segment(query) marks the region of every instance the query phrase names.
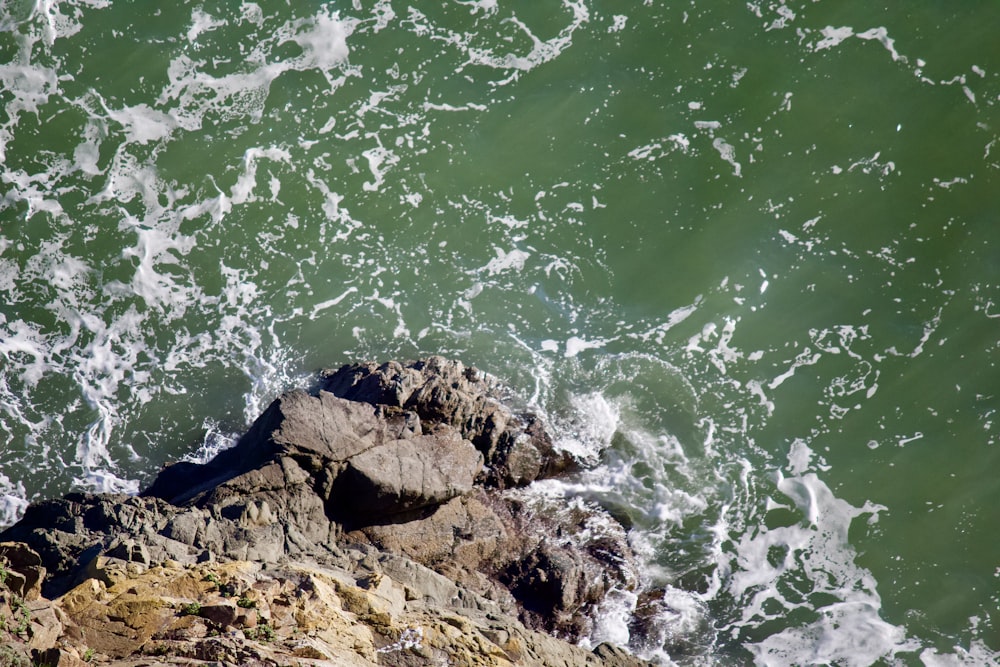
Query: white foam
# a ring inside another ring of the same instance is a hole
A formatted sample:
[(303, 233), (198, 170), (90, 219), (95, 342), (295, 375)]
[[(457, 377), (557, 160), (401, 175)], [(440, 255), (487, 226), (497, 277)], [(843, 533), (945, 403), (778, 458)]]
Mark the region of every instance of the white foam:
[(662, 345), (668, 332), (676, 326), (687, 319), (696, 312), (702, 301), (702, 297), (698, 295), (692, 304), (679, 307), (674, 310), (667, 315), (664, 321), (656, 325), (649, 330), (636, 335), (635, 337), (644, 341), (653, 340), (658, 344)]
[(107, 110), (108, 117), (122, 125), (126, 133), (126, 143), (146, 144), (155, 141), (161, 141), (170, 137), (178, 125), (173, 117), (163, 112), (152, 108), (144, 103), (129, 107), (127, 106), (120, 110)]
[(301, 65), (308, 68), (315, 67), (325, 70), (335, 67), (347, 59), (349, 54), (349, 49), (346, 42), (349, 32), (344, 23), (335, 15), (328, 15), (320, 13), (315, 17), (311, 23), (298, 24), (307, 28), (295, 33), (291, 39), (300, 45), (304, 52), (305, 58)]
[(123, 257), (134, 257), (139, 261), (129, 287), (115, 281), (109, 282), (106, 287), (107, 294), (120, 294), (124, 292), (130, 292), (142, 298), (149, 307), (165, 310), (169, 306), (174, 306), (176, 315), (182, 314), (186, 303), (190, 303), (196, 296), (196, 288), (183, 283), (172, 274), (158, 270), (159, 265), (178, 265), (179, 259), (175, 251), (182, 255), (187, 254), (195, 245), (194, 237), (170, 233), (160, 228), (146, 228), (135, 224), (133, 230), (137, 238), (136, 245), (123, 251)]
[(891, 55), (893, 61), (901, 61), (906, 62), (906, 58), (898, 53), (895, 48), (893, 39), (888, 36), (888, 30), (884, 27), (879, 27), (870, 29), (856, 35), (858, 38), (868, 40), (875, 40), (882, 44)]
[(866, 667), (894, 657), (898, 653), (906, 653), (916, 649), (916, 643), (906, 639), (905, 630), (881, 619), (879, 615), (879, 600), (872, 601), (860, 595), (860, 599), (831, 604), (819, 609), (819, 619), (803, 627), (790, 627), (748, 646), (759, 664), (776, 665), (833, 664), (849, 667)]
[(490, 260), (483, 268), (491, 275), (495, 275), (510, 270), (519, 271), (523, 269), (526, 262), (530, 257), (529, 253), (518, 248), (514, 248), (509, 251), (504, 251), (502, 248), (494, 246), (496, 257)]
[[(801, 523), (773, 528), (764, 525), (739, 537), (725, 587), (742, 606), (742, 618), (736, 626), (757, 627), (775, 618), (789, 618), (786, 614), (798, 607), (812, 607), (821, 592), (832, 601), (815, 608), (817, 618), (791, 625), (758, 641), (748, 642), (746, 646), (762, 664), (787, 665), (823, 663), (865, 665), (916, 649), (917, 643), (907, 639), (904, 629), (884, 621), (880, 616), (881, 603), (872, 574), (855, 563), (855, 553), (849, 542), (848, 531), (853, 519), (866, 514), (877, 515), (884, 507), (868, 503), (859, 509), (836, 497), (810, 468), (813, 453), (804, 441), (795, 441), (790, 450), (787, 477), (782, 470), (776, 471), (776, 489), (793, 502), (802, 519)], [(810, 584), (804, 591), (801, 586), (801, 580)]]
[(732, 166), (734, 175), (738, 177), (741, 176), (741, 163), (736, 160), (735, 153), (735, 147), (725, 141), (721, 138), (715, 138), (712, 145), (719, 153), (721, 158)]
[(455, 112), (462, 111), (485, 111), (488, 107), (482, 104), (472, 103), (472, 102), (460, 105), (454, 105), (446, 103), (438, 103), (424, 102), (422, 106), (424, 110), (447, 111)]
[(803, 366), (814, 365), (821, 359), (821, 355), (808, 348), (797, 355), (790, 365), (788, 369), (774, 378), (768, 383), (768, 387), (773, 390), (778, 387), (794, 375), (797, 370)]
[(20, 64), (1, 64), (0, 69), (0, 83), (5, 92), (13, 96), (13, 99), (5, 103), (5, 111), (16, 121), (17, 116), (23, 112), (38, 114), (40, 106), (48, 102), (50, 97), (58, 91), (58, 74), (55, 70), (40, 66)]
[(925, 667), (988, 667), (1000, 664), (1000, 651), (993, 650), (977, 638), (971, 642), (968, 648), (958, 645), (954, 646), (954, 653), (942, 653), (934, 648), (927, 648), (920, 652), (919, 658)]
[(376, 134), (371, 135), (378, 141), (378, 146), (366, 150), (362, 152), (368, 163), (369, 169), (374, 178), (374, 181), (365, 181), (362, 186), (365, 191), (377, 191), (385, 181), (385, 175), (389, 168), (399, 162), (399, 156), (391, 150), (384, 147)]
[[(139, 484), (138, 480), (122, 477), (105, 467), (100, 467), (87, 471), (83, 478), (77, 480), (77, 485), (96, 493), (105, 493), (134, 495), (139, 492)], [(104, 465), (111, 465), (108, 461)]]
[(566, 340), (564, 356), (568, 358), (577, 356), (581, 352), (588, 349), (595, 349), (603, 347), (607, 341), (601, 340), (592, 340), (588, 341), (576, 336), (572, 336)]
[(610, 442), (619, 425), (620, 409), (610, 402), (599, 392), (570, 396), (571, 414), (568, 421), (561, 423), (553, 443), (557, 450), (568, 452), (579, 460), (594, 462)]
[[(244, 172), (238, 179), (231, 191), (230, 200), (233, 205), (237, 205), (257, 200), (254, 193), (257, 183), (257, 171), (258, 163), (262, 158), (277, 162), (290, 163), (293, 157), (287, 150), (275, 147), (263, 148), (256, 147), (247, 150), (244, 154), (243, 160), (244, 166)], [(272, 186), (272, 196), (276, 196), (275, 190)]]
[[(518, 80), (521, 74), (555, 59), (571, 46), (574, 32), (590, 19), (589, 10), (583, 1), (563, 0), (563, 7), (573, 15), (568, 25), (561, 29), (557, 35), (547, 40), (539, 39), (523, 21), (512, 15), (504, 19), (504, 23), (514, 26), (531, 42), (531, 48), (527, 53), (497, 52), (496, 48), (476, 44), (466, 35), (456, 32), (449, 26), (437, 26), (423, 13), (413, 6), (409, 7), (407, 21), (418, 35), (430, 35), (444, 45), (458, 49), (464, 54), (466, 61), (459, 71), (468, 65), (481, 66), (503, 71), (506, 75), (502, 80), (496, 81), (492, 85), (505, 85)], [(506, 38), (505, 42), (514, 41)]]
[(636, 160), (647, 160), (651, 161), (665, 155), (662, 151), (664, 145), (660, 142), (653, 142), (631, 150), (627, 153), (629, 157)]
[(586, 648), (591, 649), (605, 642), (620, 646), (628, 646), (631, 635), (629, 625), (639, 597), (635, 592), (614, 588), (606, 593), (599, 603), (594, 611), (594, 626), (590, 636), (580, 643)]
[[(34, 387), (45, 373), (50, 369), (46, 341), (38, 326), (19, 320), (7, 323), (0, 340), (0, 353), (8, 360), (16, 356), (20, 358), (16, 366), (20, 369), (19, 378), (28, 388)], [(27, 361), (24, 357), (31, 357), (31, 362)]]
[[(645, 639), (644, 644), (636, 647), (636, 652), (640, 657), (656, 664), (670, 666), (675, 665), (670, 652), (680, 646), (696, 644), (698, 636), (706, 634), (706, 627), (709, 622), (710, 614), (700, 596), (689, 591), (668, 585), (662, 589), (662, 598), (656, 600), (654, 611), (655, 623), (649, 623), (653, 633)], [(718, 664), (713, 662), (697, 661), (691, 664)]]
[(338, 296), (334, 298), (315, 304), (310, 315), (310, 319), (317, 319), (318, 314), (322, 311), (337, 305), (348, 296), (358, 291), (357, 287), (351, 286)]
[(213, 31), (218, 28), (228, 25), (228, 22), (223, 19), (217, 19), (206, 12), (200, 7), (196, 7), (192, 12), (191, 25), (186, 35), (189, 42), (194, 42), (202, 34)]
[[(333, 87), (338, 84), (331, 71), (345, 64), (349, 51), (346, 41), (351, 32), (351, 25), (336, 15), (321, 11), (311, 18), (289, 21), (275, 30), (273, 35), (257, 44), (246, 60), (243, 70), (217, 77), (205, 70), (206, 63), (182, 54), (172, 60), (167, 71), (169, 82), (155, 102), (161, 107), (173, 105), (167, 113), (181, 127), (187, 130), (201, 129), (206, 113), (225, 119), (259, 120), (271, 85), (276, 78), (285, 72), (318, 69)], [(303, 52), (295, 57), (268, 62), (269, 49), (291, 42), (297, 43)], [(252, 4), (244, 3), (251, 19), (255, 15)]]
[(239, 441), (239, 435), (222, 430), (217, 422), (209, 420), (204, 423), (205, 435), (197, 450), (184, 456), (179, 460), (202, 464), (209, 462), (219, 453), (232, 447)]
[(26, 491), (22, 482), (12, 483), (6, 475), (0, 472), (0, 526), (7, 526), (13, 524), (23, 515), (29, 504), (26, 498)]
[[(727, 364), (733, 364), (743, 358), (743, 353), (729, 345), (734, 335), (737, 322), (735, 318), (727, 317), (724, 320), (722, 331), (718, 333), (718, 327), (714, 322), (706, 323), (700, 334), (693, 335), (689, 340), (685, 350), (689, 355), (696, 353), (704, 353), (710, 361), (722, 374), (726, 373)], [(706, 350), (701, 346), (712, 341), (716, 339), (716, 347)]]
[(849, 27), (845, 27), (835, 28), (831, 26), (827, 26), (820, 31), (824, 38), (815, 43), (814, 50), (818, 51), (834, 47), (838, 45), (855, 34), (853, 28)]
[[(82, 29), (83, 25), (79, 20), (83, 15), (74, 3), (64, 3), (57, 0), (36, 0), (36, 11), (45, 11), (47, 22), (51, 25), (55, 38), (62, 38), (74, 35)], [(104, 9), (111, 6), (111, 0), (80, 0), (80, 4), (84, 5), (89, 9)], [(71, 11), (69, 16), (63, 15), (59, 10), (59, 5), (70, 4), (74, 11)]]
[(104, 171), (97, 165), (100, 158), (100, 147), (106, 133), (105, 122), (89, 119), (83, 131), (83, 141), (74, 149), (73, 161), (76, 169), (91, 177), (99, 175)]
[(457, 0), (458, 4), (459, 4), (469, 7), (472, 14), (482, 11), (486, 14), (496, 14), (498, 7), (498, 0)]

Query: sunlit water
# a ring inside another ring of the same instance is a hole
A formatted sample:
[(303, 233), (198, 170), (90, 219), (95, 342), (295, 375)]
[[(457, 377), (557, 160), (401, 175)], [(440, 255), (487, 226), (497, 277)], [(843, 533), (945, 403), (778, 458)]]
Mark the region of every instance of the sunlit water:
[(1000, 661), (1000, 451), (995, 363), (1000, 355), (1000, 45), (995, 2), (907, 2), (886, 10), (860, 0), (777, 2), (398, 2), (282, 3), (12, 0), (0, 4), (0, 483), (4, 524), (15, 520), (28, 501), (77, 489), (136, 492), (165, 462), (223, 447), (281, 390), (301, 384), (320, 366), (442, 353), (482, 367), (547, 417), (560, 444), (597, 465), (581, 478), (540, 485), (534, 493), (602, 504), (630, 523), (648, 587), (665, 590), (652, 633), (642, 642), (628, 630), (634, 595), (610, 596), (591, 641), (611, 640), (668, 664), (987, 665)]

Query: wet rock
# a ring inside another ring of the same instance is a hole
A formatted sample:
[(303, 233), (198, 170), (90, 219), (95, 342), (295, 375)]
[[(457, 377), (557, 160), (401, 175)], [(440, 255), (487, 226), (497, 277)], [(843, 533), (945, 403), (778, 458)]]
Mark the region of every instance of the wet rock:
[[(54, 601), (52, 633), (35, 632), (43, 650), (82, 644), (125, 663), (146, 652), (242, 664), (286, 664), (290, 656), (348, 664), (434, 664), (446, 659), (462, 664), (599, 664), (597, 656), (535, 630), (572, 640), (587, 636), (594, 607), (611, 591), (636, 587), (635, 562), (623, 528), (601, 509), (578, 502), (538, 500), (520, 490), (535, 479), (556, 474), (574, 465), (567, 455), (556, 451), (540, 420), (505, 406), (497, 383), (475, 369), (436, 356), (421, 362), (353, 365), (322, 373), (311, 392), (292, 391), (277, 398), (234, 446), (206, 464), (169, 465), (140, 497), (76, 494), (32, 505), (21, 521), (1, 534), (0, 563), (6, 554), (17, 590)], [(603, 649), (606, 664), (619, 664), (610, 649)]]
[(481, 479), (488, 484), (500, 487), (523, 486), (538, 478), (549, 477), (573, 467), (575, 463), (568, 454), (556, 450), (537, 417), (526, 413), (515, 413), (500, 400), (500, 386), (476, 368), (464, 366), (461, 362), (437, 357), (431, 358), (405, 365), (398, 362), (355, 364), (322, 372), (319, 385), (324, 390), (351, 401), (402, 408), (416, 413), (422, 421), (447, 424), (457, 429), (483, 453), (486, 466)]

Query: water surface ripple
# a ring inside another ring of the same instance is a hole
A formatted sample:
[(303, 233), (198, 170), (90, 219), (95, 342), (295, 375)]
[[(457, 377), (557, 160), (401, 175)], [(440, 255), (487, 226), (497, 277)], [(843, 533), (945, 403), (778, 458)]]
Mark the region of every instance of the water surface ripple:
[(886, 9), (858, 0), (600, 3), (587, 0), (307, 3), (180, 1), (163, 6), (124, 0), (49, 0), (0, 4), (0, 524), (14, 521), (29, 501), (78, 489), (135, 492), (168, 460), (203, 457), (228, 444), (279, 391), (300, 384), (318, 367), (358, 360), (453, 355), (502, 379), (520, 401), (546, 414), (559, 443), (595, 465), (577, 478), (539, 485), (534, 494), (602, 504), (632, 524), (632, 541), (645, 560), (645, 635), (636, 631), (635, 594), (612, 595), (602, 609), (591, 641), (611, 640), (665, 664), (988, 665), (1000, 661), (1000, 553), (993, 533), (1000, 522), (997, 361), (1000, 356), (1000, 178), (1000, 55), (994, 2), (971, 0), (959, 7), (923, 0)]

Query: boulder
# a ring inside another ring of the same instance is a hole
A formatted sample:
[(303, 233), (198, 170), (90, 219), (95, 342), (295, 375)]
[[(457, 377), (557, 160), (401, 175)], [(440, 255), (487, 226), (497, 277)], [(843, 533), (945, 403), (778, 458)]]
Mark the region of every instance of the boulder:
[(198, 497), (233, 478), (256, 469), (283, 456), (306, 460), (341, 462), (388, 439), (404, 437), (413, 432), (400, 420), (383, 419), (370, 405), (340, 399), (322, 390), (316, 396), (297, 389), (284, 394), (271, 404), (233, 448), (223, 451), (206, 464), (180, 463), (165, 468), (142, 495), (164, 498), (174, 504), (197, 504)]
[(393, 441), (364, 451), (348, 460), (346, 468), (337, 480), (335, 494), (342, 499), (338, 505), (344, 525), (369, 525), (386, 521), (401, 513), (441, 504), (472, 490), (473, 482), (482, 466), (482, 455), (468, 442), (451, 429), (445, 429), (434, 435), (416, 436), (410, 439)]

